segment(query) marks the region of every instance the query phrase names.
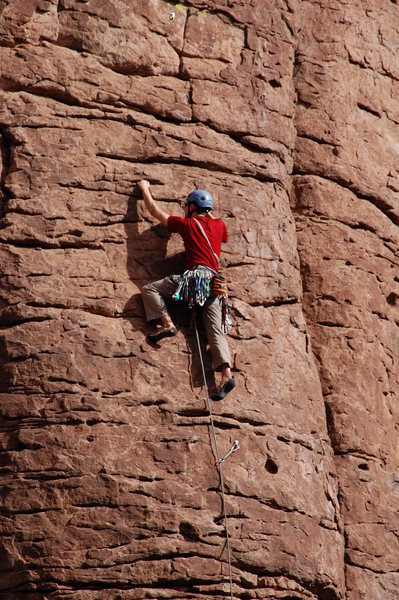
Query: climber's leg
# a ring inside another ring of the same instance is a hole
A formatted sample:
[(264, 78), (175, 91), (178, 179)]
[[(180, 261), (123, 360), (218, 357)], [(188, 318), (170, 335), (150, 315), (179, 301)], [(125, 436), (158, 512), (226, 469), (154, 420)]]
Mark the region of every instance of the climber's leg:
[(221, 399), (225, 397), (227, 393), (235, 387), (235, 381), (231, 374), (231, 358), (228, 343), (225, 335), (222, 330), (222, 307), (218, 298), (210, 298), (202, 308), (202, 314), (203, 322), (208, 342), (211, 350), (213, 366), (214, 370), (222, 373), (218, 393), (212, 396), (213, 399)]
[(156, 331), (148, 336), (149, 342), (156, 342), (165, 337), (170, 337), (176, 335), (177, 330), (172, 321), (166, 305), (165, 300), (171, 298), (176, 289), (177, 282), (180, 277), (176, 275), (173, 275), (145, 285), (142, 290), (142, 297), (146, 315), (146, 320), (151, 321), (157, 319), (161, 320), (161, 325), (157, 327)]

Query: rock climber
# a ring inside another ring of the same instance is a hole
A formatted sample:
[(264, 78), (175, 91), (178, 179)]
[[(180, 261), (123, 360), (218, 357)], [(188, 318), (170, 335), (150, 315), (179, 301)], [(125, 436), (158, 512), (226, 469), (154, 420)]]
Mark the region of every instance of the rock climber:
[(221, 379), (216, 393), (211, 396), (213, 400), (221, 400), (237, 385), (231, 373), (231, 359), (228, 343), (222, 325), (225, 316), (221, 299), (212, 292), (212, 281), (217, 279), (222, 242), (227, 242), (228, 236), (226, 226), (222, 219), (212, 216), (213, 198), (207, 190), (196, 189), (189, 194), (184, 205), (184, 217), (170, 215), (162, 210), (153, 199), (150, 190), (150, 183), (146, 180), (140, 180), (138, 184), (142, 192), (145, 205), (150, 214), (168, 229), (169, 233), (178, 233), (184, 240), (186, 263), (186, 272), (182, 275), (173, 275), (143, 286), (142, 295), (147, 321), (160, 320), (161, 324), (147, 338), (150, 343), (157, 343), (163, 338), (176, 336), (177, 329), (172, 321), (164, 299), (184, 299), (190, 307), (199, 305), (205, 331), (212, 355), (213, 369), (221, 374)]

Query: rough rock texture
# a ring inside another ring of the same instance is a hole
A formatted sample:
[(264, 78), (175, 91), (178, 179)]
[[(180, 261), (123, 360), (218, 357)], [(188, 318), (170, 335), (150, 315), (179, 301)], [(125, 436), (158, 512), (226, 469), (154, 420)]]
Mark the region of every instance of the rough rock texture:
[[(135, 182), (147, 177), (162, 208), (179, 215), (180, 203), (194, 186), (211, 190), (231, 235), (223, 255), (232, 304), (233, 327), (229, 336), (238, 388), (223, 402), (213, 405), (217, 443), (222, 456), (237, 439), (241, 447), (222, 464), (230, 539), (234, 598), (280, 600), (391, 600), (399, 598), (399, 460), (398, 456), (399, 270), (399, 170), (399, 6), (393, 0), (190, 0), (182, 4), (157, 0), (0, 0), (0, 144), (1, 148), (0, 297), (1, 432), (0, 593), (1, 599), (219, 599), (231, 596), (220, 483), (196, 344), (188, 312), (173, 309), (180, 334), (157, 349), (148, 346), (140, 289), (148, 281), (182, 269), (182, 243), (147, 216)], [(209, 375), (209, 355), (202, 343)]]
[(339, 496), (344, 524), (347, 597), (388, 600), (399, 597), (399, 445), (398, 441), (399, 285), (398, 271), (399, 173), (397, 169), (399, 141), (399, 5), (389, 2), (352, 2), (343, 7), (335, 2), (320, 5), (303, 1), (295, 80), (299, 100), (295, 120), (298, 135), (295, 155), (293, 209), (296, 217), (304, 296), (304, 311), (319, 369), (339, 483)]

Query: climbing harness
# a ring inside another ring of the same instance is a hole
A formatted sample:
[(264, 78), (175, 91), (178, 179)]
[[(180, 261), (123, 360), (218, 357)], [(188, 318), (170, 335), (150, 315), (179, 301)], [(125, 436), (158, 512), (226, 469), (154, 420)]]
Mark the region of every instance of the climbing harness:
[(184, 300), (188, 305), (190, 309), (197, 305), (203, 306), (211, 293), (211, 284), (214, 273), (207, 267), (200, 265), (187, 270), (181, 275), (175, 292), (172, 297), (175, 300)]
[(227, 516), (222, 468), (222, 463), (234, 452), (239, 449), (239, 444), (237, 440), (235, 440), (232, 446), (225, 456), (221, 458), (219, 453), (213, 416), (211, 408), (210, 402), (203, 358), (201, 348), (196, 316), (193, 313), (193, 319), (197, 343), (206, 395), (207, 405), (209, 414), (216, 459), (217, 459), (216, 464), (218, 469), (221, 492), (225, 527), (228, 567), (230, 590), (230, 598), (233, 600), (232, 568), (231, 561), (231, 557), (230, 540), (228, 530)]
[[(218, 275), (215, 271), (203, 265), (198, 265), (185, 271), (180, 277), (175, 291), (172, 297), (175, 300), (180, 300), (185, 302), (190, 309), (196, 306), (203, 306), (210, 297), (214, 296), (213, 289), (213, 283)], [(230, 328), (232, 324), (229, 311), (230, 305), (228, 301), (227, 295), (215, 295), (222, 307), (221, 328), (222, 332), (226, 334)]]

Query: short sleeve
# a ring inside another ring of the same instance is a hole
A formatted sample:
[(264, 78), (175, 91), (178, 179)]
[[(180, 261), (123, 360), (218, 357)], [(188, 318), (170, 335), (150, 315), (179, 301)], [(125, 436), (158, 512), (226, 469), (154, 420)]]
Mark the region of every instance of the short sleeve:
[(182, 233), (185, 227), (185, 219), (181, 217), (172, 215), (168, 217), (167, 226), (169, 232), (172, 233)]

